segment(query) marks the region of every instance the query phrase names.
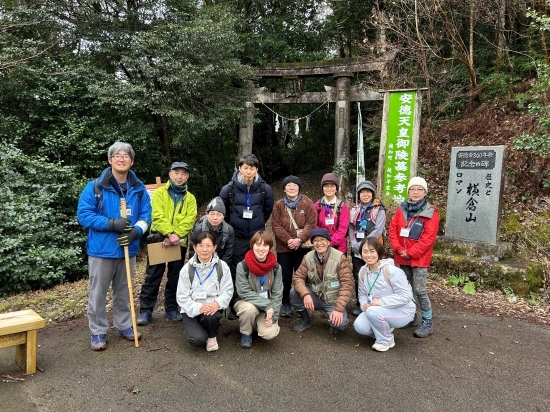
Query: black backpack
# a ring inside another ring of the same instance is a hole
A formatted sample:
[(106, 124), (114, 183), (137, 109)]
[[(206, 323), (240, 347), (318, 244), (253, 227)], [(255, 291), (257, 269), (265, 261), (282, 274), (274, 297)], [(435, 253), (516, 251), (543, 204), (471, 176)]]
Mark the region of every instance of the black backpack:
[[(94, 193), (96, 200), (96, 209), (103, 215), (105, 215), (103, 207), (103, 191), (99, 182), (99, 178), (95, 178), (97, 179), (94, 179)], [(138, 192), (138, 200), (141, 204), (141, 202), (143, 196), (144, 190), (142, 190)]]
[[(194, 267), (190, 259), (188, 262), (188, 273), (190, 281), (191, 286), (192, 285), (194, 278)], [(218, 278), (218, 282), (220, 283), (223, 276), (222, 266), (219, 262), (215, 264), (215, 265)]]

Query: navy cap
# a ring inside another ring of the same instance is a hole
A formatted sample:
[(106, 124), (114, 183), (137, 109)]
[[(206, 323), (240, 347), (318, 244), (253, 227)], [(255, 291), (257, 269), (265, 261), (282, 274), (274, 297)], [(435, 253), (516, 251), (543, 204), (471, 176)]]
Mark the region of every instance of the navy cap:
[(174, 162), (173, 164), (172, 162), (171, 170), (173, 170), (177, 168), (182, 168), (189, 172), (189, 168), (187, 164), (188, 163), (182, 162)]
[(312, 230), (310, 234), (310, 240), (313, 241), (313, 240), (316, 236), (320, 236), (324, 237), (330, 241), (331, 240), (331, 236), (329, 232), (326, 228), (316, 228)]

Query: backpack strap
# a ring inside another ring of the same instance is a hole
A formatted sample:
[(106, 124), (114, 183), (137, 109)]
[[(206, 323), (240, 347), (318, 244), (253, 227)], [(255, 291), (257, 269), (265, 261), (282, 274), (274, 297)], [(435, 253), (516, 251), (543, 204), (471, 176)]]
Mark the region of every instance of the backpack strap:
[[(340, 221), (340, 217), (342, 206), (344, 202), (345, 201), (341, 199), (340, 198), (336, 204), (336, 213), (337, 217), (336, 222), (336, 230), (340, 229), (339, 228)], [(325, 203), (322, 203), (322, 198), (318, 200), (317, 213), (317, 227), (320, 227), (320, 214), (322, 207)]]
[[(190, 260), (189, 259), (188, 264), (188, 273), (190, 281), (190, 285), (192, 285), (194, 278), (194, 268)], [(222, 280), (223, 274), (222, 265), (218, 263), (215, 264), (218, 279), (218, 283), (221, 283), (221, 278)]]
[[(382, 273), (387, 284), (393, 289), (389, 274), (389, 270), (388, 265), (384, 265), (382, 269)], [(365, 280), (365, 274), (366, 270), (364, 265), (360, 270), (358, 276), (364, 283)]]
[(230, 214), (233, 208), (234, 200), (233, 202), (234, 192), (234, 183), (232, 179), (228, 184), (228, 190), (229, 206), (229, 210), (228, 214)]
[[(100, 184), (99, 179), (100, 178), (96, 178), (95, 180), (94, 178), (94, 193), (96, 200), (96, 210), (98, 210), (102, 215), (106, 215), (105, 214), (103, 206), (103, 190)], [(144, 190), (140, 190), (137, 194), (139, 203), (141, 203), (142, 197), (143, 199)]]
[[(234, 192), (234, 183), (232, 179), (228, 184), (229, 209), (229, 213), (230, 213), (233, 207), (234, 201), (233, 202)], [(262, 213), (265, 204), (266, 190), (266, 183), (263, 179), (260, 182), (260, 187), (262, 203)]]

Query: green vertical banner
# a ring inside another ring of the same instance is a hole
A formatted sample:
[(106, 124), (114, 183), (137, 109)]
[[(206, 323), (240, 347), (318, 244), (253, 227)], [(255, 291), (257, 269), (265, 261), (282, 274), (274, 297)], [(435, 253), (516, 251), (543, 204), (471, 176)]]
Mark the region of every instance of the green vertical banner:
[(410, 170), (412, 154), (416, 95), (416, 91), (405, 91), (403, 92), (390, 92), (387, 122), (387, 131), (383, 190), (386, 198), (390, 198), (399, 203), (408, 199), (407, 188), (407, 184), (411, 177)]

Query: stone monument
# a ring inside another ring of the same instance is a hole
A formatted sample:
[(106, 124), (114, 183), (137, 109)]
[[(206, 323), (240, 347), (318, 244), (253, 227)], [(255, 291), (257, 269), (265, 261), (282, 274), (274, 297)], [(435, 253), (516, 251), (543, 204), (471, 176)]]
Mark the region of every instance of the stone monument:
[(470, 250), (471, 256), (479, 255), (489, 257), (493, 260), (497, 260), (510, 252), (510, 245), (498, 242), (501, 217), (501, 199), (503, 184), (503, 167), (505, 152), (505, 146), (472, 146), (468, 147), (452, 147), (448, 188), (445, 236), (439, 237), (439, 241), (448, 244)]

